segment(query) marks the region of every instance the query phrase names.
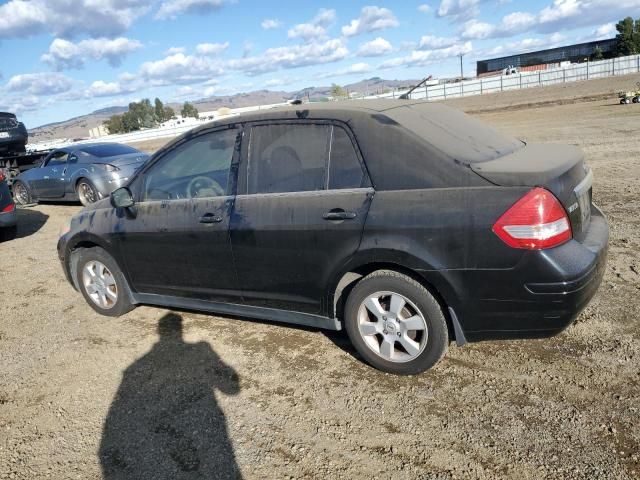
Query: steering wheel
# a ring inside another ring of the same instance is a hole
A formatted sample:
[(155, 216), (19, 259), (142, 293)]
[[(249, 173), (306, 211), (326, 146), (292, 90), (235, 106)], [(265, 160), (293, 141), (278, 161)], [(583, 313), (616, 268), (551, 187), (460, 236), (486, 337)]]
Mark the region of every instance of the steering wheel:
[(187, 186), (187, 194), (188, 198), (198, 198), (198, 194), (200, 190), (206, 189), (210, 189), (214, 191), (216, 195), (215, 196), (225, 196), (225, 191), (219, 183), (212, 179), (208, 177), (204, 176), (197, 176), (190, 180)]

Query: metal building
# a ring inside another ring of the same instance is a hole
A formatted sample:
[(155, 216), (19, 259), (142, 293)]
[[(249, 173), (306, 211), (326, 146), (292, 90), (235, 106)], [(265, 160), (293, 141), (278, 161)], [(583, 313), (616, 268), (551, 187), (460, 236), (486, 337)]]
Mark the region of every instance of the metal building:
[(581, 62), (592, 57), (598, 46), (606, 59), (612, 56), (615, 50), (617, 39), (609, 39), (589, 42), (559, 47), (548, 49), (485, 60), (477, 61), (477, 76), (489, 72), (501, 70), (511, 66), (516, 67), (524, 67), (534, 65), (557, 63), (566, 61), (570, 61), (574, 63)]

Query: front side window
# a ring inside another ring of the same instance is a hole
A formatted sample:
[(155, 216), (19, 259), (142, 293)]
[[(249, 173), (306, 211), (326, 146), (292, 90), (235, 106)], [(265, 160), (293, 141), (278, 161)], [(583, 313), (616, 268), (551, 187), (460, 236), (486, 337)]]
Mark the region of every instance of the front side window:
[(169, 152), (152, 167), (145, 176), (143, 194), (143, 200), (165, 200), (191, 198), (209, 198), (227, 195), (230, 171), (237, 134), (237, 130), (233, 128), (197, 136), (181, 144)]
[(52, 153), (46, 165), (47, 166), (58, 166), (66, 164), (68, 156), (68, 152), (62, 151), (57, 151), (53, 153)]
[(315, 191), (325, 189), (326, 171), (331, 126), (318, 124), (274, 124), (270, 125), (253, 126), (251, 133), (251, 141), (247, 174), (248, 194)]

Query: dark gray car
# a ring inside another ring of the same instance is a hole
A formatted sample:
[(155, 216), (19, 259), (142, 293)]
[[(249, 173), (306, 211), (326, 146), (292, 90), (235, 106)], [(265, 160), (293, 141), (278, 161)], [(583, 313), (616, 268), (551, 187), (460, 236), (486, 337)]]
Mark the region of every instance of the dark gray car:
[(31, 203), (39, 200), (80, 201), (83, 205), (87, 205), (107, 196), (112, 191), (124, 185), (141, 166), (145, 163), (149, 156), (145, 153), (125, 145), (114, 143), (93, 143), (91, 144), (78, 144), (54, 150), (45, 158), (41, 166), (31, 169), (20, 174), (13, 184), (14, 196), (17, 203), (22, 205)]

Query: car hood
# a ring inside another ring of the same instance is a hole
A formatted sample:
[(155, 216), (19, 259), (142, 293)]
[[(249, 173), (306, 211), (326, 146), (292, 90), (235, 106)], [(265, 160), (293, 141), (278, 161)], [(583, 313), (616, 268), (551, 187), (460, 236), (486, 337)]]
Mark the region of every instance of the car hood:
[(109, 196), (100, 200), (99, 200), (92, 204), (90, 204), (82, 209), (79, 213), (88, 212), (96, 210), (111, 208), (113, 208), (110, 202), (110, 198)]

